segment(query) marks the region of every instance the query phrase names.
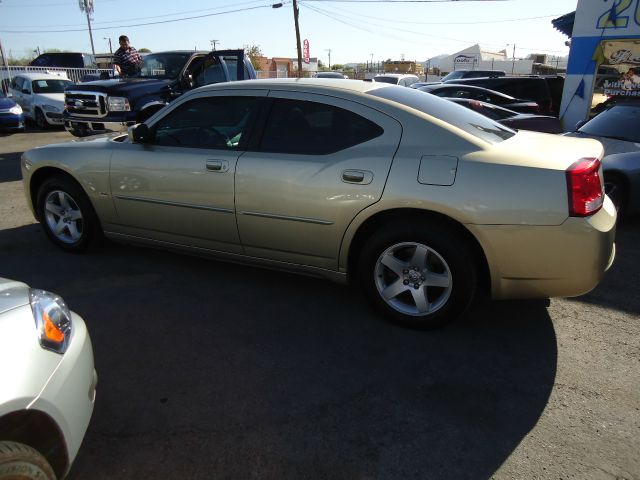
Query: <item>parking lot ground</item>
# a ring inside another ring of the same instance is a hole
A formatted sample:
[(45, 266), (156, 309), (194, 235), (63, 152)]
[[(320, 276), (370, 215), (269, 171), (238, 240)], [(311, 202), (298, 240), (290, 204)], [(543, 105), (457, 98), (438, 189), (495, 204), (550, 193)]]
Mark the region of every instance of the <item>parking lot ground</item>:
[(60, 293), (86, 321), (92, 337), (99, 380), (95, 412), (69, 479), (211, 478), (230, 479), (640, 479), (640, 219), (630, 219), (618, 225), (616, 263), (596, 290), (578, 298), (543, 301), (478, 302), (464, 319), (438, 332), (415, 332), (390, 325), (376, 316), (354, 290), (321, 280), (111, 243), (82, 255), (66, 254), (50, 244), (26, 207), (19, 173), (19, 156), (26, 148), (74, 138), (65, 132), (51, 131), (0, 136), (0, 275)]

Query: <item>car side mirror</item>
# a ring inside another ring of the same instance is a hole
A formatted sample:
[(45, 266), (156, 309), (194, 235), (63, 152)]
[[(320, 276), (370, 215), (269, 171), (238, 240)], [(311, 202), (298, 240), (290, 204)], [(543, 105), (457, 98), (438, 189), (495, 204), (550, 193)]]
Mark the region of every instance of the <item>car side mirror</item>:
[(151, 139), (151, 131), (147, 125), (143, 123), (129, 127), (128, 132), (128, 136), (131, 143), (150, 143)]

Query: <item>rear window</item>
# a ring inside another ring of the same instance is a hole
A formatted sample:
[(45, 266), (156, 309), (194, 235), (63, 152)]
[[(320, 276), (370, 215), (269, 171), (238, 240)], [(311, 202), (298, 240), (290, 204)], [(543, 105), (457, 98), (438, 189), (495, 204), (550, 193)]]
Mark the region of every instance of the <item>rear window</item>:
[(400, 103), (426, 114), (433, 116), (450, 124), (488, 143), (495, 144), (512, 137), (516, 132), (480, 114), (447, 100), (414, 89), (390, 87), (382, 87), (366, 92), (370, 94), (382, 98)]
[(619, 104), (599, 114), (579, 129), (579, 131), (589, 135), (613, 138), (633, 142), (640, 142), (640, 132), (638, 128), (640, 124), (640, 103), (632, 104)]
[(398, 78), (396, 77), (381, 76), (377, 76), (373, 78), (375, 82), (377, 82), (393, 84), (397, 84), (398, 82)]

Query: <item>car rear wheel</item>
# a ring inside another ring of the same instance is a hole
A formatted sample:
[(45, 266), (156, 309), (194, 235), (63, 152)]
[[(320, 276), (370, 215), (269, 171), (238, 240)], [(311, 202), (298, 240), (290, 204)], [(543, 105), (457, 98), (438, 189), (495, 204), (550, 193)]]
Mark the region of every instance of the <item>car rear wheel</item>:
[(4, 441), (0, 443), (0, 480), (55, 480), (56, 476), (53, 470), (43, 455), (36, 450), (26, 445), (16, 442)]
[(86, 195), (74, 181), (64, 176), (54, 176), (44, 181), (39, 189), (36, 203), (39, 220), (47, 235), (55, 244), (67, 251), (78, 252), (86, 250), (94, 237), (99, 233), (99, 229), (97, 217)]
[(36, 108), (35, 111), (35, 122), (37, 127), (42, 130), (47, 129), (49, 125), (45, 117), (43, 112), (38, 108)]
[(628, 188), (624, 178), (616, 174), (605, 174), (604, 183), (605, 192), (612, 201), (618, 213), (622, 213), (627, 202)]
[(408, 327), (418, 329), (431, 329), (439, 327), (459, 317), (469, 306), (475, 294), (477, 281), (476, 263), (466, 243), (450, 228), (444, 225), (433, 225), (425, 224), (418, 227), (407, 225), (408, 221), (415, 223), (421, 220), (409, 220), (387, 225), (374, 234), (364, 247), (359, 260), (358, 277), (366, 297), (378, 311), (393, 321)]

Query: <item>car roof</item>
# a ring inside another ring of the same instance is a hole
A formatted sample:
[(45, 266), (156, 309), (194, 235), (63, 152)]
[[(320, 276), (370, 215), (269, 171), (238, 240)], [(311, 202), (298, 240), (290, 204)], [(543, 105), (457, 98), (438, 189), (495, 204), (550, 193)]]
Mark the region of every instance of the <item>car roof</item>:
[[(67, 78), (56, 75), (42, 72), (18, 72), (13, 74), (13, 77), (23, 77), (32, 80), (43, 80), (52, 79), (71, 81)], [(50, 67), (53, 68), (59, 68), (57, 67)], [(45, 68), (47, 67), (42, 67)]]
[(380, 77), (400, 78), (401, 78), (409, 76), (410, 77), (417, 77), (417, 75), (413, 74), (406, 74), (390, 73), (386, 73), (384, 74), (379, 74), (375, 77), (373, 78)]
[[(370, 82), (361, 82), (348, 79), (296, 78), (283, 78), (281, 79), (268, 79), (246, 80), (230, 82), (225, 82), (203, 86), (197, 89), (198, 91), (208, 90), (258, 88), (271, 89), (285, 88), (299, 90), (305, 90), (312, 87), (315, 90), (336, 91), (345, 90), (356, 93), (365, 93), (374, 89), (394, 87), (393, 85)], [(399, 88), (407, 88), (405, 87), (396, 87)]]

